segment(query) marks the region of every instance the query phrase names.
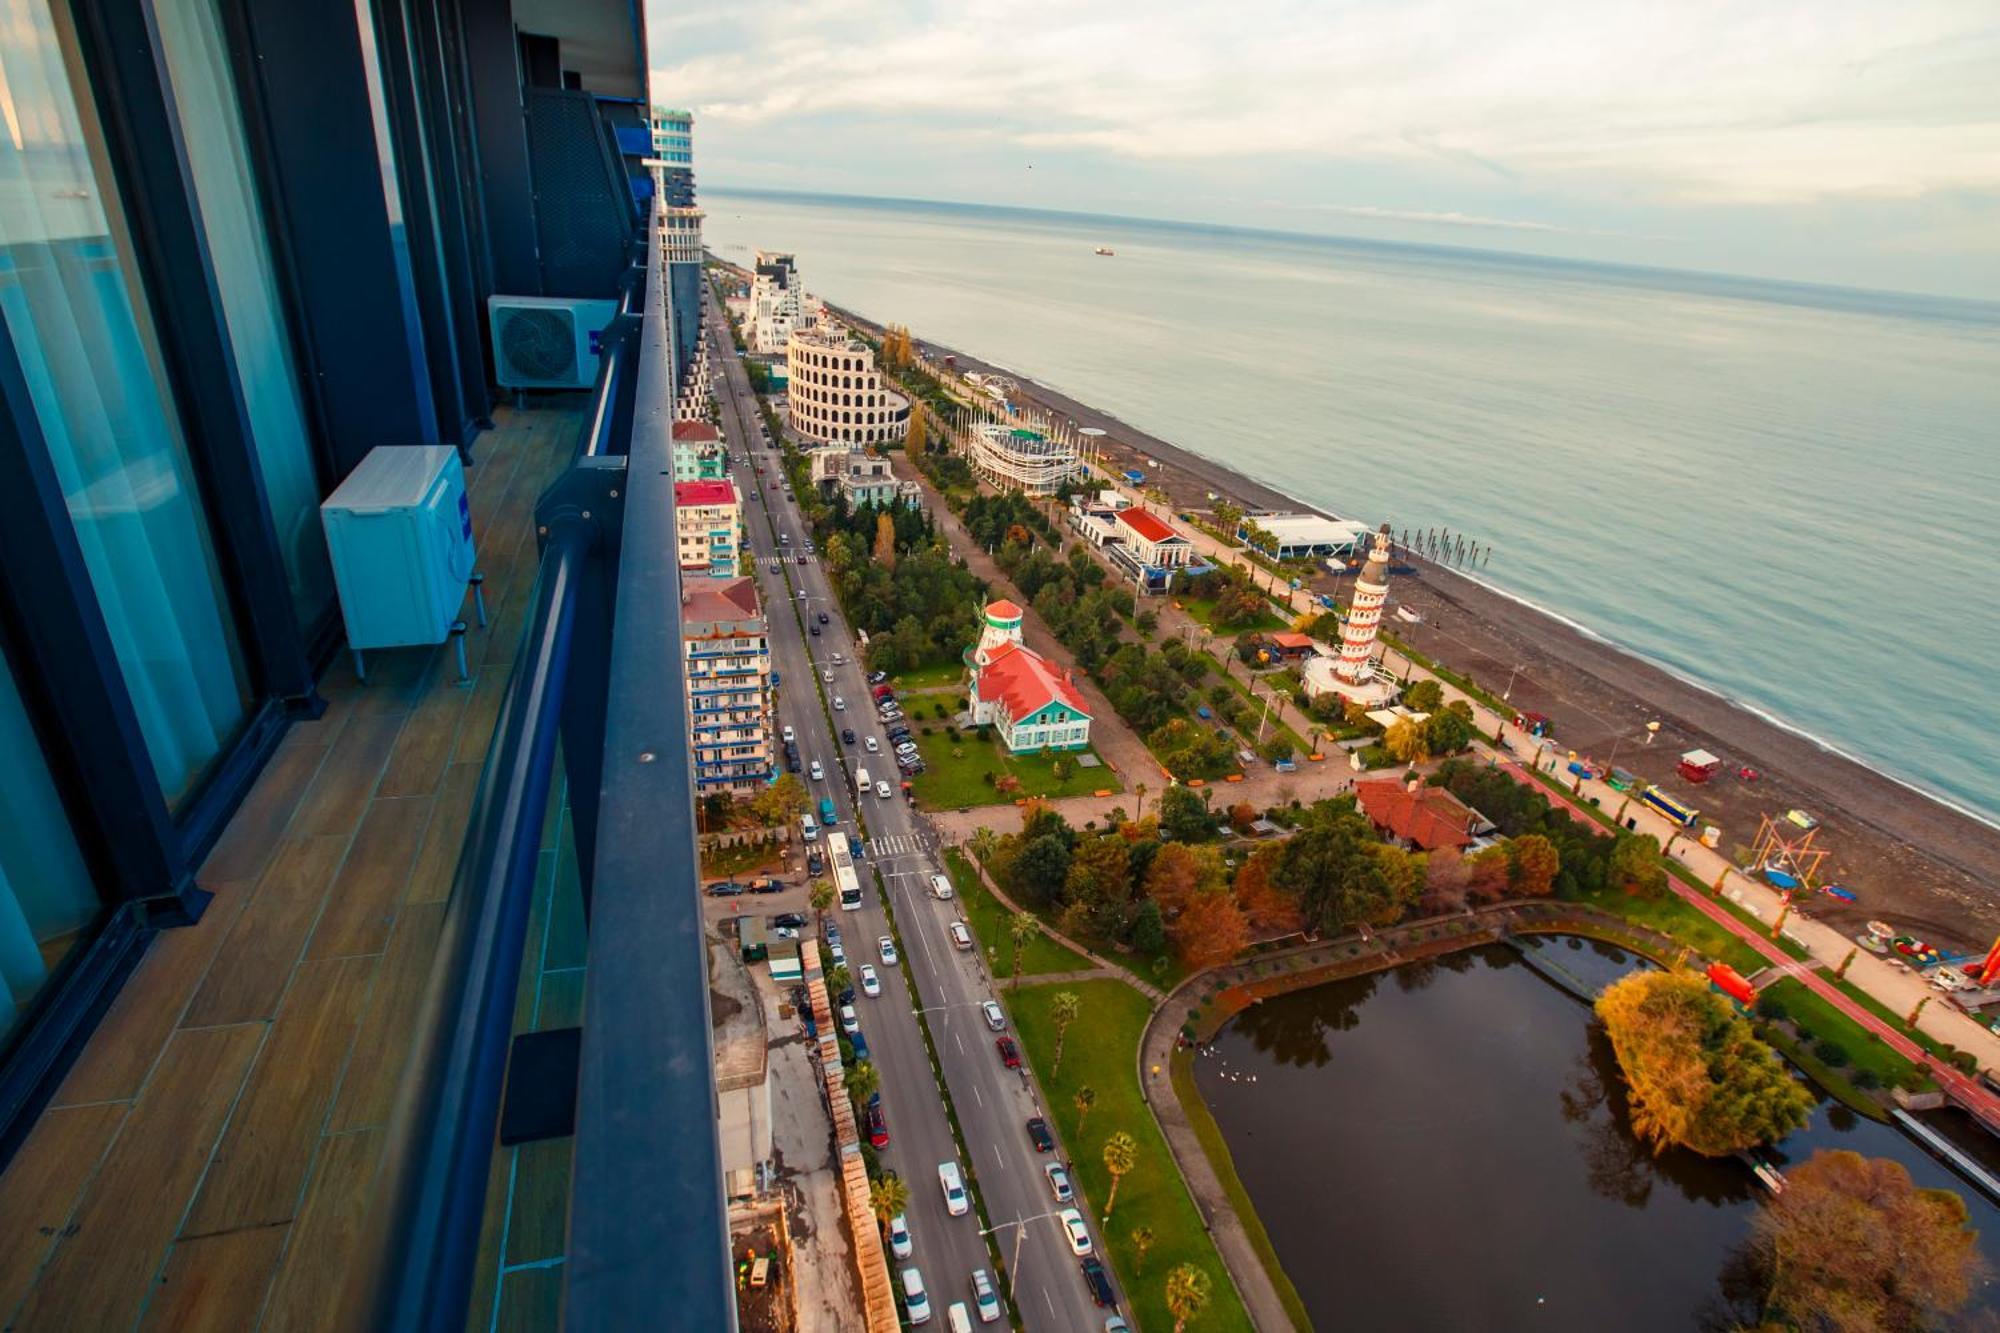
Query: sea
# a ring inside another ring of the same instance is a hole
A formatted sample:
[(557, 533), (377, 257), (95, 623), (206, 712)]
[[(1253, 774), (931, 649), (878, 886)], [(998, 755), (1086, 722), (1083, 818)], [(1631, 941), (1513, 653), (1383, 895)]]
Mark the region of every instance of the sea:
[(707, 189), (705, 240), (722, 257), (746, 262), (755, 248), (793, 251), (810, 292), (1017, 372), (1329, 513), (1416, 532), (1442, 528), (1492, 549), (1477, 578), (1991, 824), (2000, 813), (2000, 305), (1430, 246), (997, 207)]

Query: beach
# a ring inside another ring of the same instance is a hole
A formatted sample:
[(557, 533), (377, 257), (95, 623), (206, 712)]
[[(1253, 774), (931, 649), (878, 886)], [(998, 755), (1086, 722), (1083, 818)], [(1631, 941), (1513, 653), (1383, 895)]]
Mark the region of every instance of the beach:
[[(1983, 950), (2000, 932), (2000, 908), (1991, 887), (2000, 883), (2000, 830), (1504, 593), (1440, 564), (1417, 558), (1418, 575), (1396, 578), (1390, 598), (1424, 614), (1423, 624), (1395, 626), (1412, 647), (1498, 694), (1510, 686), (1509, 703), (1554, 718), (1560, 748), (1628, 769), (1674, 793), (1723, 830), (1722, 851), (1753, 843), (1760, 817), (1802, 808), (1822, 822), (1815, 846), (1828, 852), (1825, 875), (1857, 894), (1854, 904), (1819, 894), (1800, 911), (1851, 933), (1879, 919), (1949, 950)], [(1016, 400), (1081, 426), (1100, 429), (1103, 459), (1115, 469), (1136, 467), (1170, 496), (1175, 513), (1206, 509), (1211, 491), (1243, 507), (1284, 511), (1308, 508), (1266, 485), (965, 350), (932, 343), (913, 331), (929, 357), (953, 356), (960, 370), (1004, 374), (1019, 384)], [(1674, 772), (1679, 754), (1699, 747), (1723, 758), (1723, 772), (1701, 787), (1688, 784)], [(841, 317), (879, 336), (880, 324), (859, 312), (835, 309)], [(1734, 776), (1746, 766), (1760, 775), (1752, 782)], [(1331, 575), (1320, 576), (1321, 591), (1332, 591)], [(1649, 744), (1647, 723), (1661, 724)]]

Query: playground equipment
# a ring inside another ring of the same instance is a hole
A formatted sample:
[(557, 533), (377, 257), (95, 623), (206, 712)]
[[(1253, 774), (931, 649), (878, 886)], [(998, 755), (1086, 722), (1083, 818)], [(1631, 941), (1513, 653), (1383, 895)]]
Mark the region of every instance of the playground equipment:
[(1801, 831), (1789, 820), (1761, 816), (1758, 832), (1752, 848), (1751, 863), (1767, 882), (1789, 894), (1797, 891), (1812, 892), (1816, 889), (1815, 879), (1827, 853), (1815, 846), (1817, 827)]

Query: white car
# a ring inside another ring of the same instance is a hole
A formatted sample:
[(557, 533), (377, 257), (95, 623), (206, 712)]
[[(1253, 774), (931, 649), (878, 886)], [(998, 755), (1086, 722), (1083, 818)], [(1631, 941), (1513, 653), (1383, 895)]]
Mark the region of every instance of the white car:
[(1073, 1188), (1066, 1168), (1059, 1163), (1046, 1163), (1043, 1169), (1055, 1202), (1067, 1204), (1074, 1200)]
[(938, 1176), (949, 1214), (953, 1216), (965, 1215), (969, 1210), (969, 1200), (963, 1184), (958, 1164), (954, 1161), (941, 1163), (938, 1168)]
[(875, 754), (880, 752), (880, 745), (876, 737), (871, 735), (864, 738), (864, 747), (867, 753)]
[(858, 1017), (854, 1008), (851, 1004), (845, 1004), (840, 1007), (839, 1018), (841, 1028), (843, 1032), (851, 1037), (859, 1030)]
[(971, 1275), (970, 1282), (971, 1294), (981, 1322), (989, 1323), (997, 1321), (1000, 1317), (999, 1302), (992, 1281), (984, 1269), (977, 1269)]
[(996, 1032), (1004, 1031), (1006, 1027), (1006, 1019), (1003, 1011), (996, 1001), (988, 1000), (982, 1002), (980, 1008), (986, 1022), (990, 1029)]
[(899, 1212), (891, 1218), (889, 1224), (889, 1237), (892, 1254), (895, 1258), (904, 1259), (910, 1258), (914, 1250), (905, 1215)]
[(832, 698), (832, 706), (835, 711), (844, 711), (846, 707), (843, 697), (837, 694)]
[(883, 965), (893, 966), (898, 963), (898, 956), (894, 941), (891, 936), (886, 935), (878, 938), (878, 948)]
[(1079, 1257), (1087, 1256), (1093, 1253), (1093, 1244), (1080, 1211), (1074, 1208), (1067, 1208), (1060, 1211), (1057, 1216), (1064, 1229), (1066, 1238), (1073, 1254)]
[(877, 798), (886, 800), (892, 798), (892, 790), (889, 783), (885, 780), (878, 780), (875, 785)]
[(933, 873), (930, 877), (930, 884), (934, 897), (940, 900), (950, 900), (954, 895), (953, 887), (948, 877), (940, 873)]
[(836, 651), (831, 654), (831, 660), (834, 664), (839, 665), (844, 663), (844, 657), (840, 652)]
[(781, 736), (784, 742), (788, 744), (794, 743), (796, 738), (793, 726), (787, 725), (782, 728)]
[(812, 780), (816, 781), (820, 781), (824, 780), (824, 769), (819, 761), (813, 760), (809, 766), (809, 773)]
[(918, 1325), (928, 1322), (931, 1316), (931, 1311), (920, 1271), (915, 1266), (903, 1268), (901, 1275), (905, 1308), (911, 1325)]
[(873, 965), (863, 964), (859, 970), (860, 989), (863, 994), (872, 998), (880, 997), (881, 991), (881, 984)]

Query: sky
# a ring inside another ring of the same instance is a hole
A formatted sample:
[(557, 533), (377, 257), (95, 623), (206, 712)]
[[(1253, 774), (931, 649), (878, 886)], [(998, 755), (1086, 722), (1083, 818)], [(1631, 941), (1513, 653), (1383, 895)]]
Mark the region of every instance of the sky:
[(677, 0), (647, 0), (655, 101), (694, 109), (697, 182), (702, 189), (741, 187), (1013, 205), (1446, 244), (2000, 300), (2000, 0), (1649, 0), (1147, 0)]

